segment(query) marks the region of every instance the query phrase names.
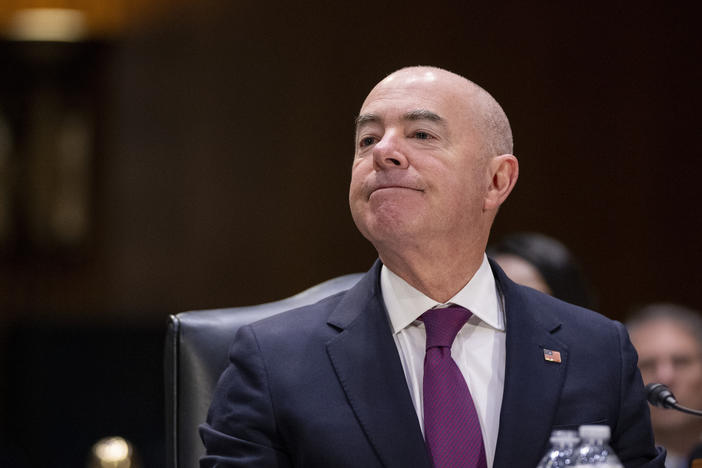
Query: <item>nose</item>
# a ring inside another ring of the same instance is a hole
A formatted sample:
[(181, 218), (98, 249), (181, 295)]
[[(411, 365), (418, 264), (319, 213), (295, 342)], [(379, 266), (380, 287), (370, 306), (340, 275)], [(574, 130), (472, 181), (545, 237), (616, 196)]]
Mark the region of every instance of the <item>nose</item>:
[(387, 131), (381, 140), (374, 145), (373, 150), (373, 156), (374, 166), (376, 170), (385, 170), (393, 168), (398, 168), (403, 169), (407, 168), (409, 164), (401, 143), (400, 138), (395, 132)]
[(671, 387), (674, 381), (675, 372), (673, 367), (673, 363), (669, 360), (663, 360), (656, 365), (655, 374), (655, 381), (663, 384), (667, 386)]

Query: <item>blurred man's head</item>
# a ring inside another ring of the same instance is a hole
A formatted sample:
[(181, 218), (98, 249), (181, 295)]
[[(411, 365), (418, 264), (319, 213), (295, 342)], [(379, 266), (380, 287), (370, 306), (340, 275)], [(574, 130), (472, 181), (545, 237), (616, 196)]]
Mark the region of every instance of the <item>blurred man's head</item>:
[[(639, 355), (639, 367), (645, 384), (655, 382), (667, 385), (676, 397), (681, 405), (702, 410), (702, 317), (698, 312), (673, 304), (652, 304), (640, 310), (627, 324), (631, 339)], [(698, 440), (702, 433), (702, 418), (684, 414), (676, 411), (659, 408), (652, 408), (651, 413), (652, 423), (657, 440), (688, 437)]]

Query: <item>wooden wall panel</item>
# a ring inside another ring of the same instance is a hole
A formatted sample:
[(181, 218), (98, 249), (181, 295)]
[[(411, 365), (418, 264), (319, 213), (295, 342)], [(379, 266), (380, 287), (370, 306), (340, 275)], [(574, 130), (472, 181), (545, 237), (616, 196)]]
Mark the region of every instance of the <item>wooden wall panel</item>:
[(696, 266), (700, 261), (697, 182), (701, 162), (696, 147), (700, 41), (688, 14), (662, 5), (643, 6), (635, 11), (512, 3), (505, 6), (450, 3), (427, 13), (418, 2), (343, 10), (323, 2), (284, 6), (245, 2), (202, 2), (164, 13), (160, 21), (131, 31), (110, 46), (100, 100), (100, 154), (96, 167), (96, 232), (90, 256), (77, 264), (58, 266), (14, 265), (3, 270), (17, 291), (11, 310), (70, 317), (159, 322), (165, 313), (191, 308), (245, 304), (278, 298), (334, 275), (366, 269), (375, 255), (353, 226), (345, 200), (352, 154), (352, 122), (368, 89), (386, 73), (408, 64), (435, 64), (468, 76), (491, 90), (511, 117), (522, 173), (518, 186), (498, 217), (494, 236), (520, 230), (538, 230), (563, 240), (580, 257), (599, 295), (602, 312), (620, 319), (633, 304), (666, 299), (702, 307), (695, 285), (702, 279)]

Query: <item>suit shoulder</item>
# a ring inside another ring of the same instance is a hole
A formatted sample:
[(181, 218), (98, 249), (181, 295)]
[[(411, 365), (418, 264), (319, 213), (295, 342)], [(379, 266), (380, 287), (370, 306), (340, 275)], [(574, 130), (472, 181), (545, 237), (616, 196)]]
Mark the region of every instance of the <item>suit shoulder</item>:
[(294, 308), (257, 321), (250, 324), (257, 336), (266, 335), (285, 335), (293, 333), (300, 333), (307, 329), (316, 327), (326, 324), (329, 315), (343, 298), (348, 291), (342, 291), (326, 297), (314, 303)]

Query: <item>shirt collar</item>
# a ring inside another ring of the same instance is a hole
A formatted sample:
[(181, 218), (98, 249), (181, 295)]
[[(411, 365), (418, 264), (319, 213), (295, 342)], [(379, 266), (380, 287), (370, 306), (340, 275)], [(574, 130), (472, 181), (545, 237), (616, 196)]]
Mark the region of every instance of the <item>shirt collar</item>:
[[(414, 322), (426, 311), (434, 307), (444, 305), (430, 298), (410, 285), (383, 264), (381, 271), (380, 279), (382, 296), (395, 334)], [(484, 255), (481, 265), (469, 282), (453, 297), (446, 304), (450, 303), (462, 306), (469, 310), (484, 323), (497, 330), (504, 331), (504, 316), (497, 286), (486, 255)]]

